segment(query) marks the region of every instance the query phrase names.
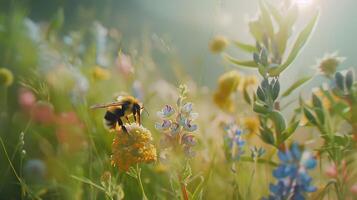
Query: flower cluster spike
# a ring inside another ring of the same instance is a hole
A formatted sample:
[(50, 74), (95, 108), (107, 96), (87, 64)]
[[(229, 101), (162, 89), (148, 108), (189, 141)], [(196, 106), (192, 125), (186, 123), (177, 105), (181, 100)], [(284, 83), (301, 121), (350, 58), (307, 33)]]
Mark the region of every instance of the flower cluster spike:
[(186, 156), (190, 157), (194, 156), (194, 152), (192, 148), (196, 144), (196, 140), (194, 134), (193, 134), (198, 128), (197, 124), (193, 124), (193, 121), (198, 117), (198, 113), (193, 112), (193, 103), (185, 101), (187, 93), (187, 87), (182, 84), (179, 88), (180, 95), (177, 101), (177, 105), (176, 109), (170, 105), (165, 105), (163, 109), (157, 112), (158, 117), (160, 117), (161, 121), (156, 123), (155, 128), (165, 134), (161, 142), (164, 148), (175, 148), (173, 149), (181, 148)]
[(282, 200), (286, 199), (299, 200), (304, 200), (307, 193), (316, 191), (316, 187), (311, 185), (312, 179), (308, 174), (308, 170), (314, 169), (316, 165), (316, 161), (313, 157), (310, 152), (306, 151), (302, 152), (298, 144), (294, 142), (289, 149), (285, 151), (279, 151), (278, 156), (281, 162), (279, 166), (273, 171), (273, 176), (279, 181), (275, 184), (270, 184), (270, 197), (262, 199), (275, 200)]
[(236, 125), (237, 124), (232, 123), (230, 124), (229, 124), (225, 127), (226, 133), (224, 140), (225, 144), (226, 152), (228, 159), (234, 161), (239, 160), (241, 156), (242, 154), (243, 156), (244, 152), (243, 148), (246, 142), (245, 141), (243, 137), (244, 132)]

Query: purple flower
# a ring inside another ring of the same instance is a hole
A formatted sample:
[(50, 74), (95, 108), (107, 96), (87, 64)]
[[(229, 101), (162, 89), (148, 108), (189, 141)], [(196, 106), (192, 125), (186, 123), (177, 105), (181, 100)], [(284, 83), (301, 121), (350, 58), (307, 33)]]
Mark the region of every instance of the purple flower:
[(183, 127), (186, 131), (191, 132), (193, 132), (197, 130), (198, 126), (195, 124), (191, 124), (192, 120), (190, 120), (186, 119), (184, 122)]
[(158, 130), (166, 130), (170, 128), (172, 123), (170, 120), (163, 120), (162, 123), (155, 123), (155, 128)]
[(235, 124), (230, 124), (225, 128), (226, 132), (225, 141), (226, 151), (229, 156), (230, 159), (235, 160), (239, 160), (241, 156), (242, 154), (243, 156), (244, 152), (243, 148), (246, 142), (242, 136), (243, 135), (243, 131)]
[(165, 106), (162, 110), (157, 112), (157, 115), (161, 118), (167, 118), (173, 115), (175, 112), (174, 108), (169, 105), (165, 105)]

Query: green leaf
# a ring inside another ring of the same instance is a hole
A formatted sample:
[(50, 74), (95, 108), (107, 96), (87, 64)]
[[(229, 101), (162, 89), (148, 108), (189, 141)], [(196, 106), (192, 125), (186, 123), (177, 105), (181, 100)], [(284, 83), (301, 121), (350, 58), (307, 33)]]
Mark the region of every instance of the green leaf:
[(241, 61), (231, 57), (232, 56), (226, 55), (224, 55), (224, 58), (228, 60), (230, 62), (236, 65), (246, 67), (252, 68), (256, 68), (258, 67), (257, 63), (254, 62), (256, 61), (251, 60), (245, 61)]
[(312, 94), (312, 101), (314, 106), (318, 108), (322, 109), (323, 106), (321, 100), (318, 98), (320, 97), (318, 97), (314, 94)]
[(269, 129), (261, 129), (260, 132), (260, 138), (266, 143), (272, 145), (274, 145), (275, 141), (273, 134)]
[(264, 32), (265, 30), (268, 34), (270, 38), (273, 38), (274, 34), (274, 29), (270, 14), (271, 13), (269, 13), (264, 1), (262, 0), (260, 0), (259, 3), (261, 14), (262, 19), (262, 23), (265, 29)]
[(266, 97), (265, 98), (265, 94), (261, 87), (260, 86), (257, 88), (257, 92), (256, 93), (259, 100), (264, 101), (265, 101)]
[(352, 88), (353, 82), (353, 78), (354, 80), (353, 76), (353, 72), (354, 71), (350, 70), (346, 73), (346, 81), (345, 81), (347, 89), (349, 90)]
[(277, 111), (274, 111), (270, 113), (270, 116), (272, 120), (274, 123), (276, 130), (280, 133), (282, 133), (286, 128), (286, 123), (284, 118), (281, 113)]
[(49, 27), (47, 31), (47, 38), (49, 37), (52, 32), (53, 34), (53, 32), (58, 30), (63, 26), (64, 20), (64, 13), (63, 8), (59, 8), (55, 14), (50, 22)]
[(269, 73), (272, 76), (277, 76), (291, 64), (297, 56), (302, 48), (304, 46), (313, 30), (318, 20), (319, 16), (319, 12), (317, 12), (307, 25), (300, 33), (297, 38), (287, 59), (281, 66), (276, 69), (271, 70)]
[(336, 84), (339, 89), (343, 91), (344, 89), (344, 78), (342, 74), (340, 72), (336, 72), (335, 76)]
[(280, 90), (280, 84), (278, 80), (277, 79), (274, 85), (273, 84), (272, 93), (272, 99), (275, 100), (276, 100), (279, 94)]
[(304, 107), (303, 110), (305, 116), (311, 124), (318, 125), (317, 121), (315, 117), (313, 115), (308, 109)]
[(304, 77), (300, 79), (295, 82), (286, 90), (285, 91), (282, 95), (282, 97), (285, 97), (289, 95), (296, 89), (308, 81), (313, 77), (311, 76), (307, 76), (309, 77)]
[(261, 114), (267, 114), (271, 111), (270, 110), (267, 106), (257, 102), (255, 102), (253, 106), (253, 111), (254, 111)]
[(263, 35), (262, 31), (262, 27), (260, 19), (256, 19), (258, 20), (253, 20), (248, 23), (249, 28), (250, 32), (257, 41), (262, 41)]
[(297, 128), (299, 124), (299, 121), (295, 121), (295, 122), (290, 123), (289, 127), (285, 130), (281, 136), (280, 141), (280, 143), (284, 142), (286, 140), (294, 133)]
[(239, 48), (244, 51), (245, 51), (249, 53), (253, 53), (257, 51), (256, 47), (253, 45), (243, 43), (239, 41), (233, 41), (234, 44)]
[(314, 108), (315, 113), (320, 123), (320, 124), (324, 124), (325, 122), (325, 116), (323, 108), (322, 107), (320, 108)]

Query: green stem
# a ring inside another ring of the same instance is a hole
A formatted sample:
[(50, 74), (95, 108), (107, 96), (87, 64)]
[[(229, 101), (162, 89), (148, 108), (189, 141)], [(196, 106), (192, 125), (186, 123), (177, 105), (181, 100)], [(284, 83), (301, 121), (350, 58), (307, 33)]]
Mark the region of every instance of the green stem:
[(250, 196), (251, 188), (253, 181), (256, 170), (257, 159), (256, 161), (255, 159), (254, 164), (254, 168), (252, 170), (251, 177), (250, 175), (250, 180), (248, 185), (248, 189), (245, 196), (245, 199), (249, 199), (251, 198), (247, 198)]
[(146, 196), (144, 188), (142, 183), (141, 176), (141, 169), (139, 168), (139, 164), (137, 164), (136, 169), (137, 179), (142, 193), (143, 199), (144, 200), (148, 200), (147, 196)]

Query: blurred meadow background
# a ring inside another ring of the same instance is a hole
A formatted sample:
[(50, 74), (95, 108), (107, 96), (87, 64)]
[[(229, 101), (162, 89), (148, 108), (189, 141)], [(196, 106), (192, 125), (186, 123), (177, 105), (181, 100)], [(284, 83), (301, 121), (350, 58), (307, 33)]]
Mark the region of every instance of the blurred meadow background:
[[(357, 87), (356, 80), (357, 58), (355, 54), (357, 27), (355, 23), (357, 2), (353, 0), (235, 0), (190, 1), (96, 0), (84, 1), (0, 0), (0, 199), (265, 199), (356, 199), (357, 193), (356, 149), (357, 133)], [(143, 108), (140, 125), (132, 113), (122, 118), (128, 133), (117, 124), (114, 130), (108, 130), (102, 122), (107, 109), (90, 109), (92, 105), (116, 101), (117, 96), (134, 96)]]

